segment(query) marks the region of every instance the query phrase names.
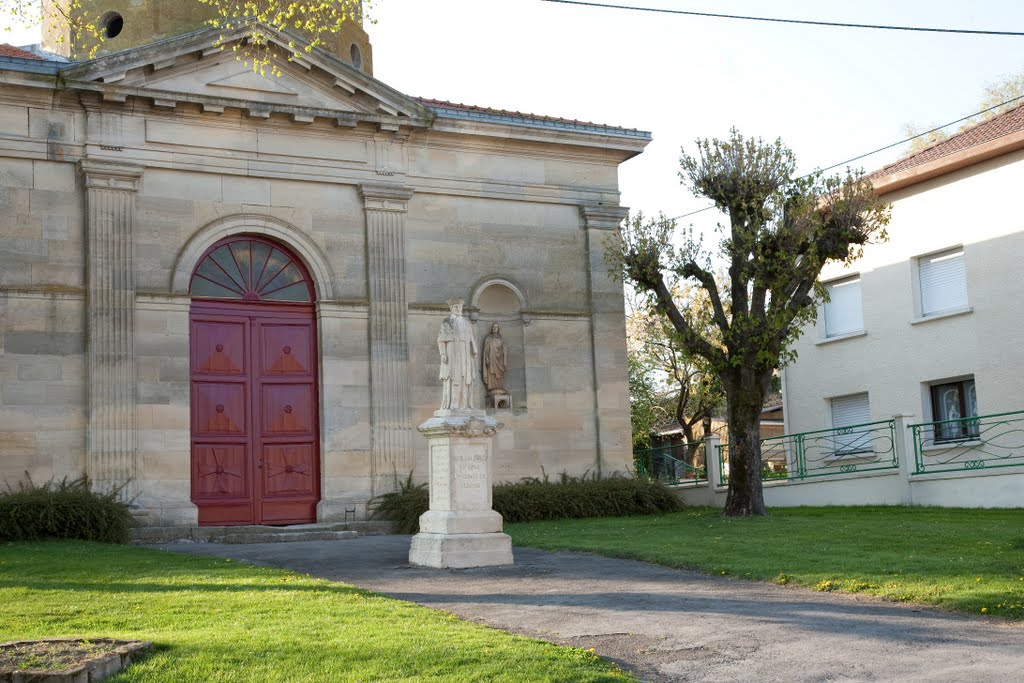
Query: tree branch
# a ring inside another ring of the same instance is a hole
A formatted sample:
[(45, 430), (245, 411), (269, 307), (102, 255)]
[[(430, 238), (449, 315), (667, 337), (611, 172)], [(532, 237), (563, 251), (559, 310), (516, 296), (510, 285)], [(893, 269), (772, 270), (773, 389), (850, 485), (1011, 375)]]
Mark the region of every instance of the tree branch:
[(715, 366), (722, 367), (727, 364), (727, 360), (723, 352), (698, 334), (689, 324), (676, 305), (662, 275), (658, 273), (651, 282), (645, 283), (656, 297), (656, 308), (669, 319), (676, 331), (680, 334), (681, 340), (688, 350), (705, 358)]
[(729, 330), (729, 324), (722, 304), (718, 287), (713, 275), (691, 260), (684, 265), (682, 273), (685, 277), (692, 278), (698, 281), (703, 289), (707, 291), (712, 304), (714, 320), (724, 335)]

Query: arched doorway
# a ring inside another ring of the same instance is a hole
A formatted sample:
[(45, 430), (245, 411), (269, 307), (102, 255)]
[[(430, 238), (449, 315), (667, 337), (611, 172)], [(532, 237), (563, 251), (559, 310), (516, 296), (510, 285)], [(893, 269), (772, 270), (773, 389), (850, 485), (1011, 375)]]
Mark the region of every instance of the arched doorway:
[(319, 490), (319, 467), (316, 321), (313, 303), (316, 293), (306, 268), (286, 247), (262, 237), (238, 235), (219, 240), (202, 255), (192, 274), (190, 285), (191, 480), (192, 500), (199, 508), (199, 525), (276, 524), (315, 522)]

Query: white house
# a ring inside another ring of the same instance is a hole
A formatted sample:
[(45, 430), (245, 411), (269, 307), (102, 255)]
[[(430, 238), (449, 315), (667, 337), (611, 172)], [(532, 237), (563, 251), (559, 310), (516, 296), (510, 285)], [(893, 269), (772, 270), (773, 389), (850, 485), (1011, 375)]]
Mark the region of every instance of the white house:
[[(817, 321), (795, 344), (798, 359), (782, 372), (785, 435), (762, 438), (762, 460), (786, 461), (786, 472), (765, 483), (765, 501), (769, 506), (883, 504), (919, 504), (973, 507), (1016, 507), (1024, 505), (1024, 283), (1024, 216), (1016, 202), (1024, 187), (1024, 105), (996, 116), (868, 176), (893, 211), (887, 241), (865, 247), (863, 256), (850, 265), (830, 264), (821, 274), (830, 298), (819, 310)], [(681, 492), (683, 499), (696, 504), (723, 504), (725, 493), (721, 459), (708, 457), (710, 486), (697, 485)], [(719, 447), (713, 437), (706, 448)]]
[[(865, 248), (863, 256), (848, 267), (834, 263), (821, 273), (831, 299), (819, 311), (817, 324), (797, 342), (798, 361), (783, 371), (786, 434), (816, 433), (803, 439), (803, 479), (839, 473), (877, 477), (860, 487), (872, 491), (864, 502), (899, 502), (977, 506), (1021, 505), (1024, 500), (1024, 417), (1024, 402), (1021, 390), (1024, 373), (1024, 216), (1014, 200), (1024, 188), (1024, 108), (1017, 107), (871, 174), (874, 187), (893, 207), (888, 241)], [(900, 471), (904, 473), (892, 487), (876, 479)], [(879, 421), (872, 427), (848, 428)], [(895, 458), (888, 443), (895, 441)]]

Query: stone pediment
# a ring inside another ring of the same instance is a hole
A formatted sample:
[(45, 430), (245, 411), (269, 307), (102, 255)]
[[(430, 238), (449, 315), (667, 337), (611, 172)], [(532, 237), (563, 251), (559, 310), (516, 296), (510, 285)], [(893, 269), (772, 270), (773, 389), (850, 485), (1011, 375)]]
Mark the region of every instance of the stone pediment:
[(297, 50), (301, 55), (289, 61), (279, 60), (280, 75), (260, 74), (238, 59), (234, 45), (244, 46), (248, 33), (246, 26), (227, 33), (211, 28), (102, 57), (62, 69), (61, 75), (67, 87), (100, 92), (106, 101), (126, 101), (128, 97), (150, 98), (158, 107), (174, 107), (180, 102), (194, 102), (214, 111), (235, 107), (248, 110), (250, 115), (267, 116), (272, 113), (286, 113), (301, 121), (310, 121), (317, 117), (337, 118), (339, 124), (353, 125), (359, 121), (375, 121), (387, 130), (402, 126), (428, 126), (435, 115), (421, 104), (322, 50), (304, 52), (302, 39), (264, 28), (270, 48), (285, 56)]

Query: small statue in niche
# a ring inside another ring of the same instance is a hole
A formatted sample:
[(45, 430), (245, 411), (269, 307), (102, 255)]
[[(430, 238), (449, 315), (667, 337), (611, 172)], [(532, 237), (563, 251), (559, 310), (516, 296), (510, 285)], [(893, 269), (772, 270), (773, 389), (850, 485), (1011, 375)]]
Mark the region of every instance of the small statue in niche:
[(487, 396), (493, 407), (511, 407), (510, 396), (504, 384), (504, 378), (507, 371), (508, 361), (508, 350), (500, 331), (499, 323), (492, 323), (490, 334), (486, 337), (483, 343), (482, 364), (481, 368), (483, 381), (487, 391)]
[(439, 376), (442, 383), (441, 410), (471, 410), (472, 386), (475, 375), (475, 359), (477, 355), (477, 347), (471, 325), (462, 315), (463, 299), (451, 299), (447, 302), (450, 308), (450, 315), (442, 322), (437, 341), (441, 359), (441, 363)]

